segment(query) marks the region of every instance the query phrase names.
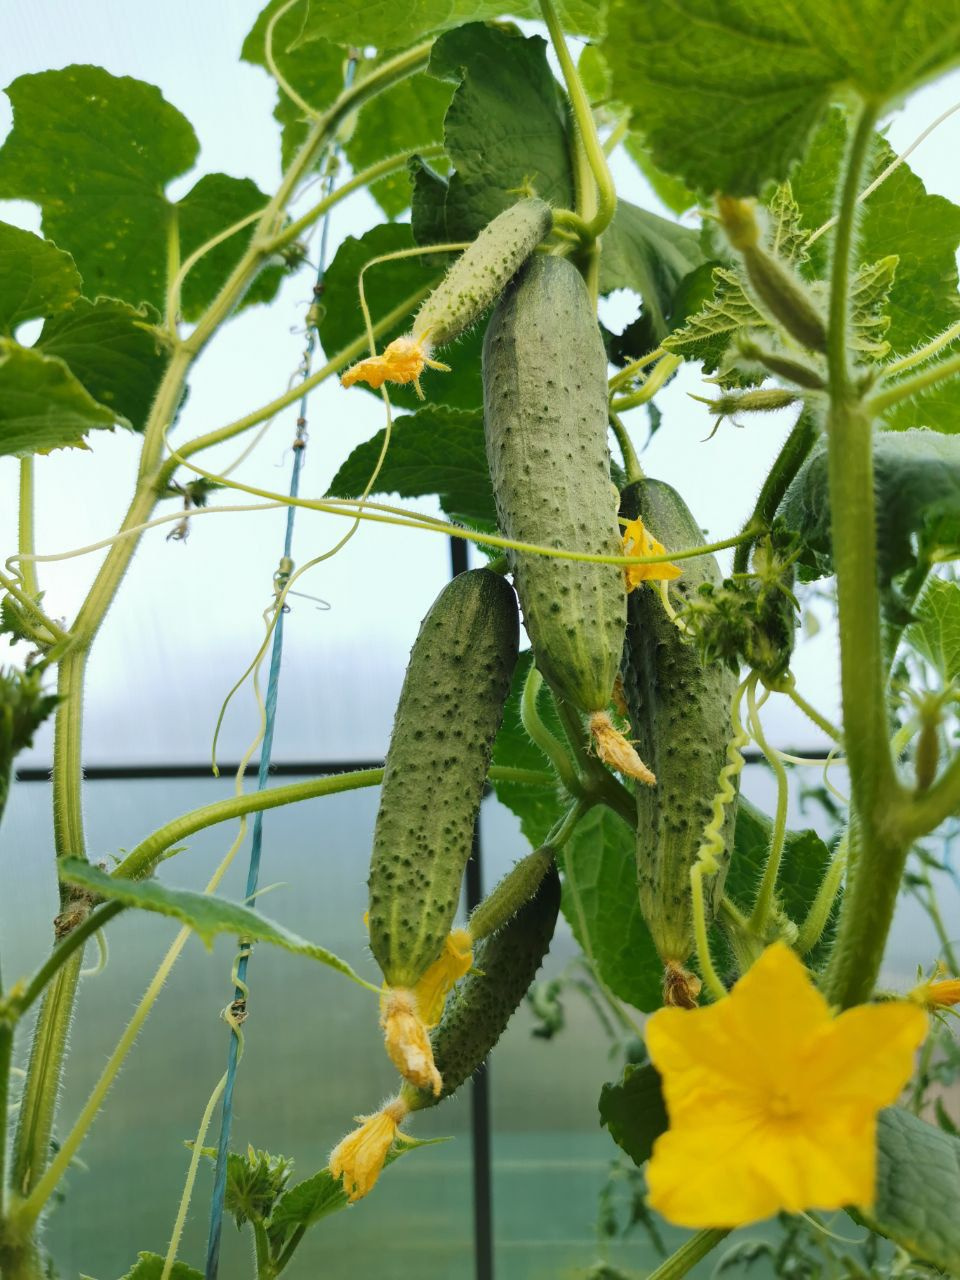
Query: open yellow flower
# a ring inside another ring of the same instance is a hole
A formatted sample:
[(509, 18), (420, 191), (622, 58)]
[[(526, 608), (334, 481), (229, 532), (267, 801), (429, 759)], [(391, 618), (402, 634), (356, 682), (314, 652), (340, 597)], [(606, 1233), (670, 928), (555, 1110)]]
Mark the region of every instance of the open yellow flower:
[(650, 1204), (674, 1224), (690, 1227), (734, 1227), (765, 1218), (778, 1211), (831, 1210), (850, 1205), (869, 1207), (875, 1195), (877, 1111), (894, 1102), (912, 1073), (914, 1053), (926, 1035), (929, 1018), (915, 1002), (899, 1001), (855, 1007), (835, 1017), (803, 965), (782, 942), (770, 946), (726, 998), (699, 1010), (662, 1009), (648, 1020), (646, 1037), (651, 1059), (662, 1076), (670, 1129), (656, 1141), (647, 1174)]
[[(641, 518), (626, 522), (623, 532), (623, 551), (625, 555), (648, 556), (667, 554), (665, 547), (647, 531)], [(624, 567), (628, 593), (645, 581), (671, 581), (681, 576), (682, 570), (677, 566), (665, 561), (660, 563), (628, 565)]]
[(388, 344), (382, 353), (361, 360), (345, 371), (341, 377), (341, 385), (348, 388), (361, 380), (377, 390), (387, 381), (399, 384), (413, 383), (418, 397), (425, 399), (420, 383), (420, 377), (425, 367), (450, 372), (449, 366), (431, 358), (431, 347), (425, 336), (417, 338), (411, 335), (404, 335)]
[(351, 1204), (369, 1193), (376, 1182), (395, 1141), (404, 1139), (398, 1128), (408, 1113), (407, 1104), (398, 1096), (388, 1103), (376, 1114), (355, 1117), (360, 1127), (346, 1135), (329, 1155), (328, 1166), (332, 1175), (344, 1179), (342, 1184)]

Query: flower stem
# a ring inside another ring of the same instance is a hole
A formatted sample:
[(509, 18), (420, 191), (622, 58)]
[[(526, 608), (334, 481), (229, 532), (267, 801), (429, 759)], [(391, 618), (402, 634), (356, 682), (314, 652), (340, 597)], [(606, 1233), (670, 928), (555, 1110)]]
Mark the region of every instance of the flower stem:
[(729, 1229), (706, 1229), (698, 1232), (687, 1241), (653, 1272), (649, 1273), (647, 1280), (678, 1280), (687, 1275), (694, 1265), (705, 1257), (730, 1234)]
[(847, 865), (850, 842), (850, 832), (848, 827), (843, 833), (815, 896), (799, 929), (796, 948), (800, 955), (806, 955), (821, 938), (840, 888)]
[(763, 484), (753, 512), (746, 523), (743, 532), (751, 536), (741, 543), (734, 556), (733, 573), (748, 573), (750, 552), (757, 537), (769, 528), (787, 488), (810, 452), (819, 434), (819, 428), (815, 415), (804, 409), (786, 439)]
[(551, 762), (561, 782), (568, 792), (575, 796), (582, 794), (582, 787), (575, 767), (563, 745), (546, 726), (539, 713), (537, 702), (543, 683), (543, 677), (535, 665), (531, 663), (524, 685), (521, 701), (521, 720), (524, 730)]
[(747, 694), (750, 726), (752, 734), (775, 775), (777, 786), (777, 801), (769, 848), (763, 874), (749, 922), (750, 929), (762, 938), (773, 907), (777, 881), (785, 843), (789, 789), (786, 771), (778, 755), (771, 750), (765, 736), (756, 702), (756, 682), (748, 685)]
[(611, 407), (608, 411), (610, 424), (618, 443), (624, 463), (624, 467), (628, 484), (634, 483), (644, 478), (644, 472), (626, 427), (617, 413)]

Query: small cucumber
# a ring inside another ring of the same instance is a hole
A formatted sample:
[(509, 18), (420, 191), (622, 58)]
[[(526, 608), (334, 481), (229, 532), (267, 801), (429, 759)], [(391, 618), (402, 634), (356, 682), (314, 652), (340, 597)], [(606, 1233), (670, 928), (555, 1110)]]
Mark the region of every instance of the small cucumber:
[[(597, 554), (622, 555), (615, 492), (611, 485), (607, 440), (608, 418), (607, 360), (586, 285), (575, 267), (566, 259), (540, 255), (530, 260), (504, 293), (488, 325), (483, 351), (486, 450), (501, 528), (511, 540)], [(539, 669), (556, 690), (583, 713), (603, 712), (608, 705), (622, 654), (626, 621), (626, 598), (623, 572), (620, 566), (579, 562), (527, 553), (510, 553), (516, 584)]]
[[(726, 757), (726, 746), (732, 735), (731, 703), (738, 684), (736, 675), (721, 661), (702, 663), (697, 650), (668, 615), (656, 590), (644, 584), (629, 595), (627, 639), (623, 665), (624, 689), (629, 717), (639, 751), (657, 775), (657, 788), (637, 788), (637, 867), (641, 910), (667, 972), (666, 991), (673, 975), (678, 979), (694, 947), (690, 878)], [(621, 511), (626, 519), (641, 518), (648, 531), (670, 550), (704, 544), (703, 534), (679, 494), (666, 483), (650, 479), (629, 486), (622, 494)], [(696, 593), (702, 583), (718, 584), (722, 576), (713, 555), (683, 560), (682, 576), (670, 584), (670, 592), (684, 601)], [(704, 882), (708, 889), (707, 914), (712, 918), (720, 899), (735, 819), (735, 805), (730, 805), (725, 816), (725, 854), (721, 872)]]
[(515, 594), (504, 578), (483, 568), (458, 575), (444, 588), (424, 620), (412, 650), (396, 714), (382, 785), (369, 877), (369, 928), (371, 949), (390, 987), (411, 988), (441, 952), (458, 906), (464, 869), (471, 851), (474, 827), (493, 748), (518, 653), (519, 625)]
[(431, 348), (442, 347), (455, 340), (491, 307), (511, 278), (552, 229), (552, 215), (549, 205), (537, 198), (526, 198), (506, 209), (485, 226), (476, 239), (452, 265), (438, 287), (422, 304), (414, 320), (412, 334), (415, 341), (428, 343)]
[(477, 1070), (500, 1037), (540, 967), (551, 942), (559, 910), (561, 894), (560, 879), (555, 867), (550, 865), (535, 895), (499, 930), (482, 942), (475, 951), (474, 968), (456, 991), (432, 1037), (434, 1059), (444, 1081), (440, 1095), (405, 1083), (401, 1096), (411, 1111), (428, 1107), (455, 1092)]

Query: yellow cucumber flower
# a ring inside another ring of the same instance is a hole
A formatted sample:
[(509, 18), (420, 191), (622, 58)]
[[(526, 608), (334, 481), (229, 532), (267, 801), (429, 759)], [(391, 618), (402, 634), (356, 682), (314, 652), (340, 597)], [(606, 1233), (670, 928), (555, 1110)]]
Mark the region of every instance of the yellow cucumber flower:
[(425, 367), (450, 372), (450, 367), (431, 358), (431, 347), (426, 338), (404, 335), (388, 344), (382, 353), (363, 359), (346, 370), (341, 377), (341, 385), (347, 388), (362, 380), (376, 390), (387, 381), (400, 384), (413, 383), (418, 397), (425, 399), (420, 383), (420, 377)]
[(940, 978), (934, 974), (934, 978), (925, 981), (913, 989), (909, 994), (909, 998), (931, 1011), (960, 1004), (960, 978)]
[(397, 1130), (409, 1111), (406, 1103), (398, 1096), (373, 1115), (354, 1117), (361, 1127), (347, 1134), (329, 1155), (328, 1166), (333, 1177), (343, 1177), (343, 1187), (351, 1203), (365, 1196), (374, 1186), (395, 1141), (401, 1136)]
[(381, 1023), (384, 1033), (386, 1051), (391, 1061), (404, 1078), (419, 1088), (432, 1090), (434, 1096), (439, 1097), (442, 1087), (442, 1080), (435, 1064), (427, 1027), (420, 1014), (415, 992), (408, 989), (387, 987), (381, 998)]
[(429, 1028), (436, 1026), (442, 1015), (447, 996), (457, 981), (469, 971), (473, 960), (471, 934), (465, 929), (455, 929), (448, 934), (443, 950), (416, 985), (414, 991), (418, 1011), (423, 1024)]
[[(623, 533), (623, 555), (649, 556), (666, 554), (666, 548), (646, 530), (642, 520), (638, 518), (626, 523)], [(628, 593), (643, 582), (652, 581), (671, 581), (681, 576), (682, 570), (677, 566), (668, 562), (628, 565), (624, 567)]]
[(915, 1052), (928, 1032), (928, 1017), (917, 1004), (905, 1000), (859, 1006), (835, 1016), (800, 961), (782, 942), (772, 945), (723, 1000), (698, 1010), (662, 1009), (651, 1015), (645, 1031), (651, 1061), (661, 1074), (670, 1127), (655, 1143), (647, 1174), (650, 1205), (672, 1223), (690, 1228), (731, 1228), (763, 1219), (779, 1211), (834, 1210), (851, 1205), (869, 1208), (875, 1195), (877, 1111), (894, 1102), (912, 1073)]

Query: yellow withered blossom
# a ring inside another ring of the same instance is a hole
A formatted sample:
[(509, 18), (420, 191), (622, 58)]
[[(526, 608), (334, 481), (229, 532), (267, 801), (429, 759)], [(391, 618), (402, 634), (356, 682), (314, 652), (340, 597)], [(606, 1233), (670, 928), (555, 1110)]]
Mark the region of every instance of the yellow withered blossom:
[(408, 1106), (398, 1096), (373, 1115), (354, 1117), (361, 1126), (346, 1135), (329, 1155), (328, 1166), (332, 1175), (343, 1179), (343, 1187), (351, 1204), (365, 1196), (374, 1186), (395, 1141), (403, 1138), (398, 1129), (408, 1113)]
[(414, 991), (419, 1016), (426, 1027), (431, 1028), (439, 1023), (449, 993), (457, 981), (469, 971), (473, 960), (471, 935), (467, 929), (454, 929), (448, 934), (443, 950), (416, 985)]
[[(626, 523), (623, 532), (623, 555), (649, 556), (666, 554), (666, 548), (647, 531), (641, 518), (637, 518)], [(624, 568), (628, 592), (646, 581), (671, 581), (681, 576), (682, 570), (674, 564), (665, 561), (660, 563), (627, 565)]]
[(420, 377), (425, 367), (450, 372), (450, 367), (431, 358), (432, 349), (425, 336), (416, 337), (408, 334), (400, 337), (389, 343), (382, 353), (363, 359), (346, 370), (341, 377), (341, 385), (348, 388), (361, 380), (377, 390), (386, 382), (401, 384), (413, 383), (418, 397), (425, 399), (420, 383)]
[(629, 777), (634, 778), (651, 787), (656, 784), (656, 777), (643, 761), (632, 744), (616, 727), (606, 711), (597, 711), (590, 716), (588, 725), (596, 754), (606, 764)]
[(671, 1222), (686, 1227), (730, 1228), (760, 1220), (780, 1211), (833, 1210), (852, 1205), (869, 1208), (875, 1195), (877, 1111), (894, 1102), (912, 1073), (915, 1052), (928, 1032), (928, 1016), (909, 999), (859, 1006), (835, 1016), (798, 958), (782, 942), (770, 946), (724, 999), (697, 1010), (661, 1009), (652, 1015), (645, 1030), (650, 1057), (661, 1075), (670, 1128), (655, 1143), (647, 1174), (650, 1205)]
[(381, 1024), (384, 1031), (385, 1047), (390, 1060), (405, 1079), (419, 1088), (430, 1089), (435, 1096), (439, 1096), (443, 1082), (435, 1064), (427, 1027), (420, 1014), (415, 991), (403, 988), (386, 988), (381, 999)]

